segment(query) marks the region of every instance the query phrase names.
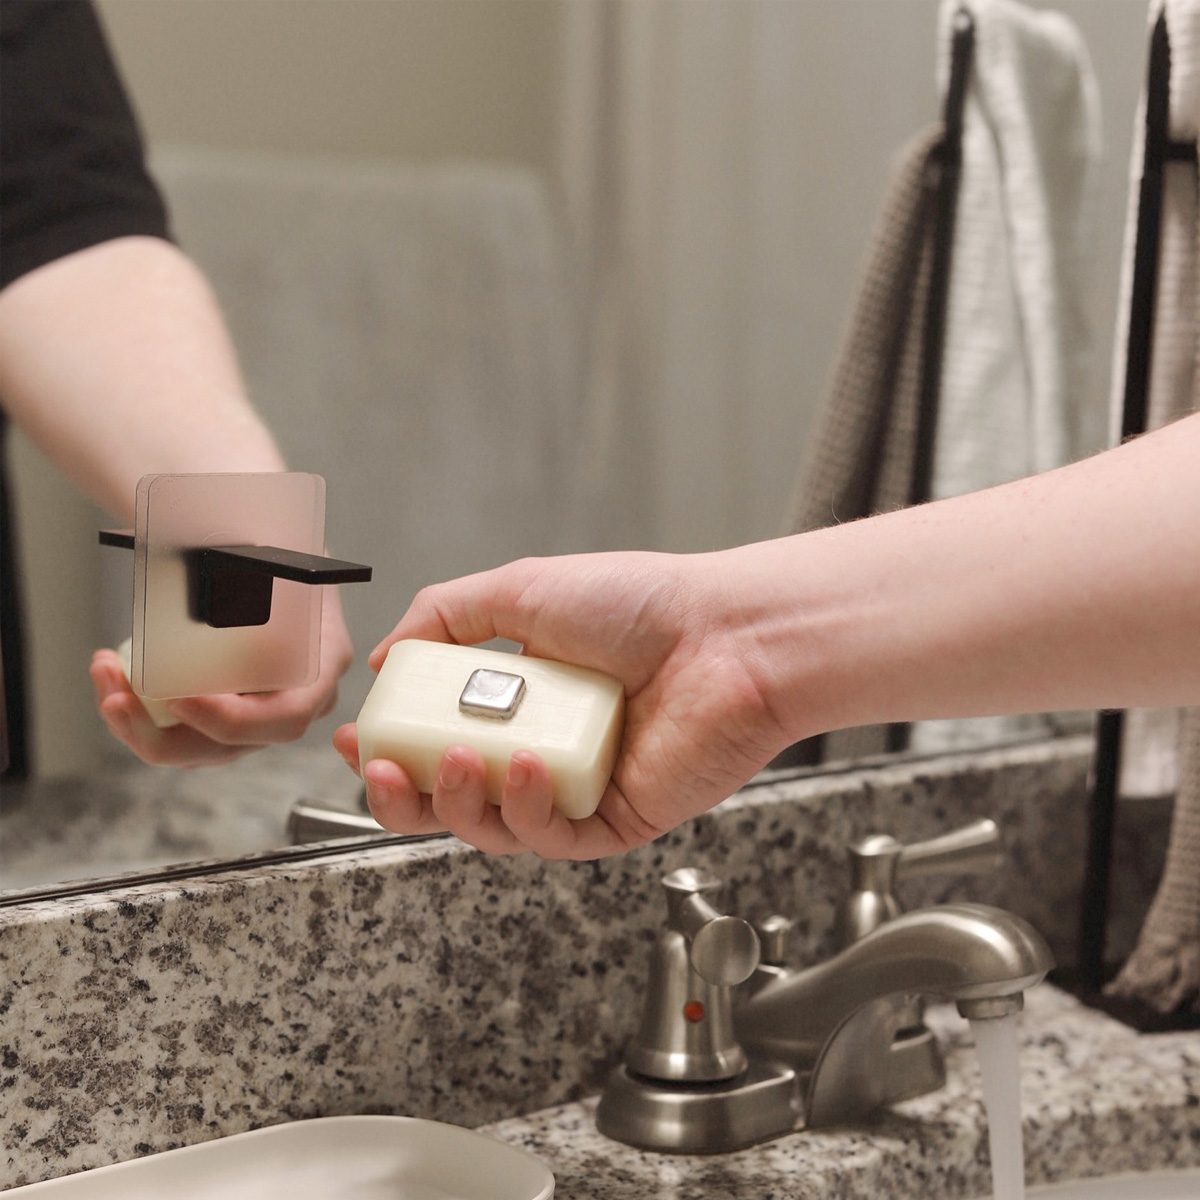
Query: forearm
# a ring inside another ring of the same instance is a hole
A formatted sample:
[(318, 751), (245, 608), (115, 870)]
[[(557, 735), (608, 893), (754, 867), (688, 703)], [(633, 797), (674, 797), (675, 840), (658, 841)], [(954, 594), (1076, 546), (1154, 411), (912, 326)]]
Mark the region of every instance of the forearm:
[(132, 523), (136, 481), (145, 473), (207, 471), (273, 471), (285, 465), (273, 439), (248, 402), (234, 353), (212, 293), (200, 272), (176, 247), (154, 238), (126, 238), (101, 244), (28, 273), (0, 293), (0, 401), (13, 420), (80, 489), (118, 518)]
[(771, 709), (795, 736), (873, 722), (1065, 709), (1200, 703), (1200, 416), (1193, 416), (1104, 455), (1010, 485), (729, 553), (728, 569), (752, 659)]

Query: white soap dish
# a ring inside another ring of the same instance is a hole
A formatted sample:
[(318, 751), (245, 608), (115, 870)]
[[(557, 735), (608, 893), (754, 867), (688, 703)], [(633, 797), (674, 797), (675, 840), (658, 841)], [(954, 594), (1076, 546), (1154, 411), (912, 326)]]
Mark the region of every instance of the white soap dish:
[(382, 1116), (340, 1116), (301, 1121), (264, 1128), (15, 1189), (5, 1197), (56, 1200), (271, 1200), (549, 1200), (554, 1191), (554, 1178), (543, 1162), (527, 1152), (459, 1126), (417, 1118)]

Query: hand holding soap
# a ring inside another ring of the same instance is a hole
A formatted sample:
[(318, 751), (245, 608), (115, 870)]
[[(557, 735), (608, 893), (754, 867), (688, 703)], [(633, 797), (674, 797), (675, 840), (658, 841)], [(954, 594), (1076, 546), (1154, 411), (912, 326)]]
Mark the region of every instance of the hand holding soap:
[(442, 756), (449, 744), (467, 744), (479, 751), (487, 767), (487, 798), (498, 805), (511, 754), (520, 748), (536, 752), (548, 766), (556, 807), (572, 820), (593, 814), (612, 773), (620, 741), (625, 707), (622, 683), (602, 672), (559, 662), (474, 647), (407, 639), (393, 644), (356, 719), (361, 768), (373, 759), (388, 759), (401, 765), (421, 792), (432, 793)]

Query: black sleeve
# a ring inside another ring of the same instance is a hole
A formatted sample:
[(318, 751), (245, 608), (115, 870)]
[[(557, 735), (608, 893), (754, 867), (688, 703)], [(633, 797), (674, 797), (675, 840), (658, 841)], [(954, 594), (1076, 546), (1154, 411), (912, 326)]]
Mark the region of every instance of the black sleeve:
[(165, 203), (145, 167), (142, 139), (91, 0), (0, 0), (0, 288), (27, 272), (70, 253), (113, 238), (134, 235), (170, 237)]

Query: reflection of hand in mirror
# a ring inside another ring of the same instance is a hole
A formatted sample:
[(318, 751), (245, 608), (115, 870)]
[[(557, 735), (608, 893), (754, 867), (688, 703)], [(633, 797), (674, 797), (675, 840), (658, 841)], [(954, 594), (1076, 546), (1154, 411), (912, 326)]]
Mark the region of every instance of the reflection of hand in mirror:
[(90, 672), (100, 712), (111, 733), (148, 764), (191, 767), (229, 762), (267, 744), (292, 741), (302, 736), (312, 722), (328, 714), (336, 703), (339, 681), (351, 664), (353, 653), (336, 587), (326, 588), (322, 608), (320, 670), (316, 682), (304, 687), (271, 692), (206, 696), (168, 701), (165, 708), (181, 723), (164, 729), (157, 726), (129, 684), (117, 651), (101, 648), (93, 657)]

